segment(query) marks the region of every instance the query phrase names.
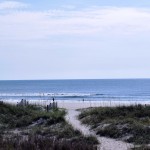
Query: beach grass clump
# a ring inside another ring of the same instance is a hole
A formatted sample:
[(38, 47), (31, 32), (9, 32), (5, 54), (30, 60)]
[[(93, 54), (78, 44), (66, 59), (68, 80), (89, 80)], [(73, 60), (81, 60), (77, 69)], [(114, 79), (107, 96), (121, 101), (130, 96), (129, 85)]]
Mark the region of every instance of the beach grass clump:
[(59, 123), (46, 128), (44, 129), (46, 130), (40, 130), (42, 129), (38, 127), (34, 128), (34, 134), (40, 134), (42, 136), (50, 137), (54, 136), (57, 139), (66, 139), (77, 142), (77, 143), (81, 141), (85, 143), (88, 143), (90, 145), (95, 145), (99, 144), (99, 143), (96, 137), (90, 136), (83, 136), (79, 130), (72, 129), (74, 128), (69, 124), (66, 122), (62, 122), (64, 123)]
[(91, 135), (84, 137), (85, 141), (89, 143), (90, 144), (100, 144), (96, 137)]
[(150, 150), (150, 146), (144, 145), (140, 146), (138, 146), (131, 149), (132, 150)]
[(96, 150), (96, 147), (87, 143), (86, 144), (83, 140), (77, 141), (79, 142), (73, 141), (69, 141), (65, 139), (57, 140), (54, 138), (47, 138), (35, 135), (30, 137), (26, 140), (23, 140), (18, 137), (16, 140), (8, 139), (2, 140), (0, 137), (0, 144), (1, 150), (17, 150), (15, 149), (24, 150), (29, 150), (27, 149), (38, 150), (36, 149), (41, 150)]
[(36, 121), (42, 118), (43, 119), (47, 120), (47, 123), (50, 124), (54, 124), (59, 122), (64, 121), (65, 110), (55, 110), (50, 112), (42, 111), (39, 109), (41, 108), (31, 105), (24, 107), (18, 106), (14, 106), (7, 104), (0, 104), (0, 124), (4, 125), (2, 126), (0, 126), (0, 128), (9, 128), (24, 127), (28, 125), (32, 124), (32, 122)]
[(64, 116), (65, 118), (66, 111), (63, 109), (53, 109), (50, 111), (48, 113), (44, 107), (41, 110), (41, 107), (37, 106), (30, 105), (26, 106), (17, 106), (6, 104), (0, 104), (0, 149), (5, 150), (16, 150), (14, 149), (25, 150), (30, 149), (34, 150), (38, 149), (41, 150), (45, 149), (46, 150), (96, 150), (96, 144), (98, 144), (98, 141), (92, 137), (84, 137), (81, 133), (80, 131), (76, 130), (72, 129), (74, 128), (66, 122)]
[(134, 106), (130, 106), (112, 107), (103, 107), (86, 109), (80, 113), (79, 118), (82, 122), (82, 123), (90, 125), (93, 130), (95, 130), (98, 135), (103, 136), (119, 139), (121, 139), (131, 143), (142, 144), (150, 144), (150, 106), (147, 106), (138, 105)]

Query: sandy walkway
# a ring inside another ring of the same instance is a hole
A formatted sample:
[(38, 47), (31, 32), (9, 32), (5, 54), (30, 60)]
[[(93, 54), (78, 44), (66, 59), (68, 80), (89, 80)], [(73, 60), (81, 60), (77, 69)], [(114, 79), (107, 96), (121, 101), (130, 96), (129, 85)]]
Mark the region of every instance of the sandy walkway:
[(66, 116), (66, 120), (76, 129), (80, 130), (82, 133), (82, 134), (86, 136), (91, 135), (96, 136), (99, 142), (100, 143), (102, 144), (98, 145), (98, 150), (129, 150), (129, 149), (132, 145), (129, 144), (121, 141), (116, 141), (118, 140), (108, 138), (102, 137), (97, 136), (94, 132), (90, 131), (90, 128), (87, 126), (82, 125), (78, 119), (77, 118), (77, 117), (80, 112), (76, 111), (77, 110), (72, 110), (68, 109), (68, 114)]

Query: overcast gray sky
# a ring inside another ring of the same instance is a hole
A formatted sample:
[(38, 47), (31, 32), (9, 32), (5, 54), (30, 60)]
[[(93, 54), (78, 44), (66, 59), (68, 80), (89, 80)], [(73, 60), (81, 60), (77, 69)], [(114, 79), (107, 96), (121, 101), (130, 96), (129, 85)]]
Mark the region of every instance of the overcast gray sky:
[(123, 2), (116, 0), (101, 1), (97, 0), (83, 0), (80, 2), (75, 2), (75, 0), (57, 0), (53, 1), (47, 0), (36, 0), (36, 2), (32, 0), (6, 1), (0, 0), (0, 80), (15, 79), (90, 79), (113, 78), (150, 78), (150, 0), (132, 0), (127, 0)]

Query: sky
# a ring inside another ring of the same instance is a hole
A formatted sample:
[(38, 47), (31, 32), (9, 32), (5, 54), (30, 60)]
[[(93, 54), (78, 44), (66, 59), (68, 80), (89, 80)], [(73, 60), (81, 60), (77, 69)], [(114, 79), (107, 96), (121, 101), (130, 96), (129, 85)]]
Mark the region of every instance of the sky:
[(18, 0), (14, 1), (4, 0), (0, 0), (0, 80), (18, 80), (41, 79), (82, 79), (127, 78), (150, 78), (150, 0), (128, 0), (124, 1), (116, 0), (55, 0)]

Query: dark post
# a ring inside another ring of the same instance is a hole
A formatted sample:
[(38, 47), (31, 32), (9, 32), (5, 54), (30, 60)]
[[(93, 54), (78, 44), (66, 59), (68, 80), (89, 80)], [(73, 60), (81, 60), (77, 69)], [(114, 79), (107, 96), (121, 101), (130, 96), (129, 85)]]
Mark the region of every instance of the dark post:
[(49, 109), (48, 104), (46, 108), (46, 109), (48, 113), (48, 107)]

